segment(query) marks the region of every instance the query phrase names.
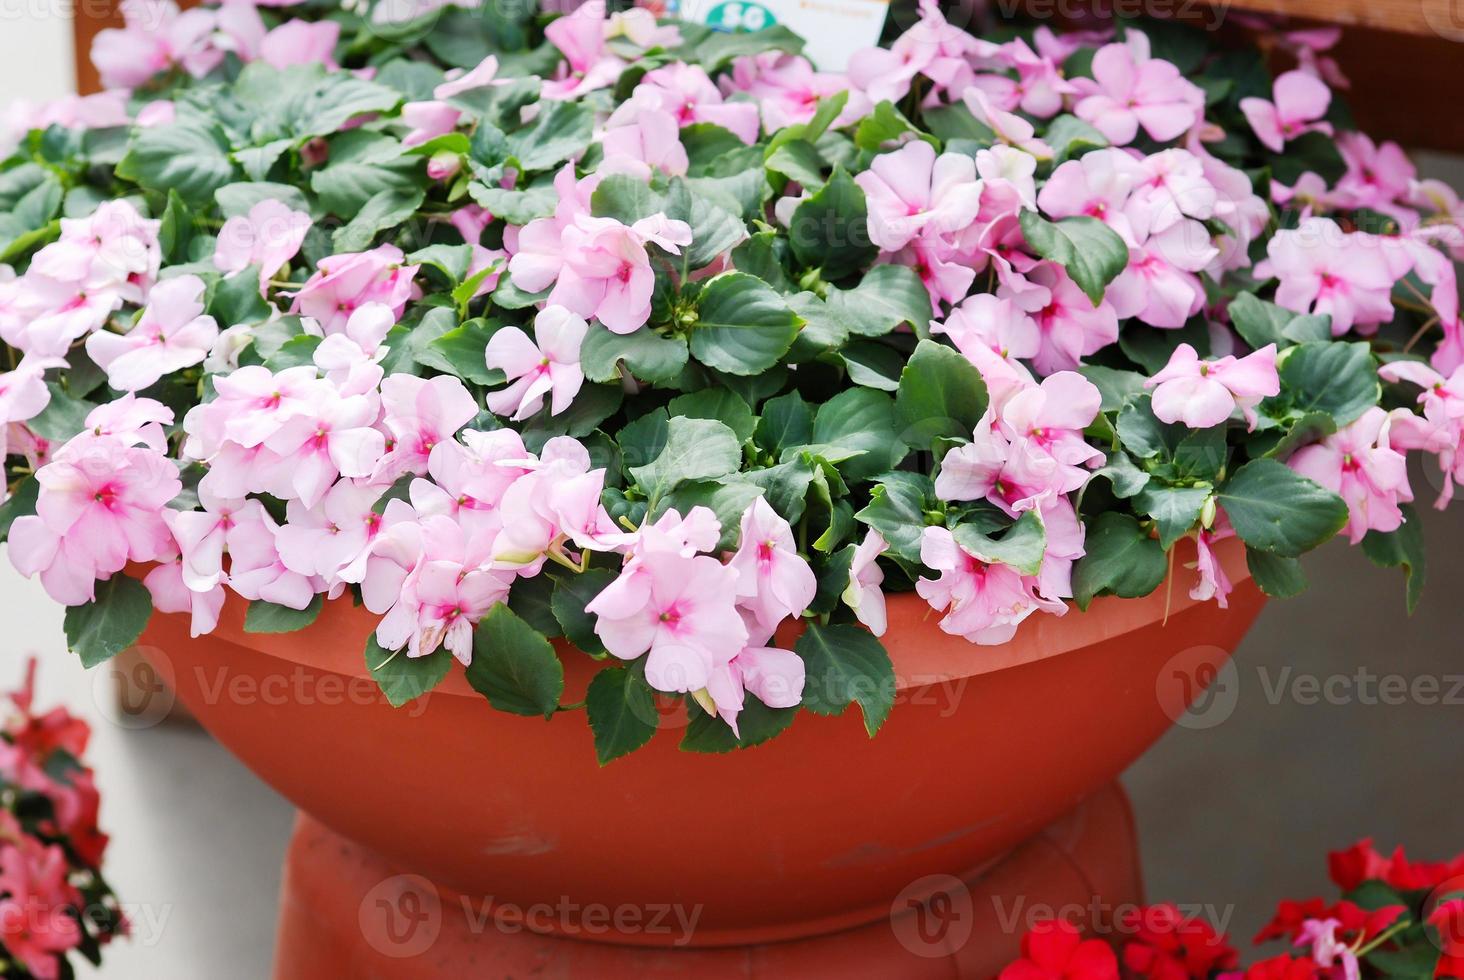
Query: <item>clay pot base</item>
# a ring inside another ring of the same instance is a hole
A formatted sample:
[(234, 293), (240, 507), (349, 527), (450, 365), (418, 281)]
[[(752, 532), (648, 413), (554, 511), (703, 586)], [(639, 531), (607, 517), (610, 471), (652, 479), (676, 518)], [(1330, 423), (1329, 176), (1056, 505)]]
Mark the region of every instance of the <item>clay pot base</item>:
[[(1035, 917), (1056, 913), (1103, 928), (1123, 906), (1141, 901), (1142, 889), (1132, 815), (1124, 791), (1112, 783), (976, 876), (929, 875), (892, 897), (891, 912), (860, 927), (795, 941), (738, 947), (674, 949), (695, 910), (579, 908), (566, 896), (558, 907), (496, 907), (488, 896), (465, 896), (393, 867), (378, 855), (301, 814), (286, 859), (274, 980), (312, 980), (325, 976), (411, 980), (444, 977), (592, 977), (598, 980), (696, 976), (700, 980), (798, 977), (991, 977), (1019, 954), (1020, 935)], [(645, 942), (649, 932), (661, 931), (663, 948), (614, 943)], [(613, 917), (625, 928), (617, 935)]]

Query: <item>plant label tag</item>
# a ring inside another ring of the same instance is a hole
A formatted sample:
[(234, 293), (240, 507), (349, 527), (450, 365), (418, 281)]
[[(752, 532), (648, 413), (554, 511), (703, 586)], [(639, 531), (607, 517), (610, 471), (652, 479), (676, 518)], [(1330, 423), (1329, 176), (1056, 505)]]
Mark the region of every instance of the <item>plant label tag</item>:
[(842, 72), (855, 52), (877, 46), (889, 11), (889, 0), (678, 0), (669, 0), (666, 13), (724, 31), (754, 31), (782, 24), (806, 40), (804, 53), (818, 69)]

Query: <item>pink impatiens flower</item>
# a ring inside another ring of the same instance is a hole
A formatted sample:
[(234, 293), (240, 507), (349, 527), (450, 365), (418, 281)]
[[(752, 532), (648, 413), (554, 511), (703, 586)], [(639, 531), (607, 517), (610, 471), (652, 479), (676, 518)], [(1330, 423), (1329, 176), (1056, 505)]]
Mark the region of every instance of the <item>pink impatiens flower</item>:
[(39, 469), (35, 475), (40, 487), (35, 514), (16, 518), (9, 535), (9, 556), (19, 571), (28, 577), (38, 573), (49, 595), (65, 605), (79, 605), (94, 599), (94, 581), (117, 573), (130, 561), (152, 561), (169, 553), (173, 539), (160, 513), (183, 489), (175, 465), (166, 457), (147, 448), (128, 447), (115, 437), (89, 438), (84, 447)]
[(1165, 423), (1180, 422), (1191, 429), (1203, 429), (1222, 424), (1237, 407), (1243, 412), (1249, 427), (1254, 430), (1257, 420), (1255, 408), (1262, 398), (1277, 395), (1280, 389), (1276, 363), (1276, 346), (1271, 344), (1241, 358), (1230, 356), (1210, 361), (1201, 360), (1193, 347), (1185, 342), (1176, 348), (1165, 368), (1144, 382), (1146, 387), (1155, 387), (1151, 405), (1155, 416)]
[[(1039, 329), (1040, 345), (1032, 363), (1039, 373), (1047, 374), (1077, 368), (1083, 358), (1118, 340), (1118, 317), (1113, 307), (1106, 299), (1095, 305), (1092, 301), (1061, 267), (1053, 263), (1044, 263), (1029, 271), (1027, 279), (1044, 290), (1046, 300), (1031, 313)], [(1012, 299), (1020, 306), (1026, 298), (1012, 286), (1004, 284), (998, 289), (997, 296)]]
[(107, 373), (108, 385), (120, 391), (136, 391), (151, 386), (164, 377), (204, 361), (219, 333), (217, 324), (213, 317), (203, 313), (205, 284), (197, 276), (183, 275), (165, 281), (154, 288), (142, 316), (129, 332), (121, 335), (108, 332), (93, 333), (86, 341), (87, 354)]
[(351, 314), (368, 303), (380, 303), (390, 308), (398, 320), (414, 290), (413, 281), (419, 266), (405, 266), (402, 250), (386, 243), (368, 252), (332, 255), (319, 261), (315, 274), (295, 293), (292, 312), (316, 318), (327, 335), (344, 330)]
[(630, 661), (648, 652), (646, 678), (653, 688), (666, 692), (690, 693), (706, 689), (716, 671), (730, 663), (747, 645), (748, 633), (735, 605), (739, 573), (708, 555), (687, 554), (685, 545), (656, 527), (644, 528), (624, 571), (585, 608), (597, 618), (595, 630), (611, 654)]
[(748, 101), (725, 101), (720, 91), (701, 67), (677, 62), (649, 71), (636, 88), (636, 100), (648, 100), (650, 104), (671, 115), (682, 127), (698, 123), (714, 124), (730, 131), (745, 143), (755, 143), (760, 131), (759, 109), (755, 103)]
[(975, 160), (966, 154), (948, 153), (938, 156), (932, 145), (917, 139), (896, 151), (875, 157), (868, 170), (856, 175), (855, 180), (864, 191), (869, 205), (868, 229), (871, 240), (885, 252), (900, 250), (927, 227), (939, 233), (950, 234), (964, 230), (975, 218), (981, 206), (981, 184), (976, 180)]
[(216, 12), (200, 8), (181, 12), (172, 0), (127, 0), (121, 4), (125, 27), (121, 29), (109, 28), (96, 33), (91, 50), (91, 58), (99, 73), (103, 85), (109, 88), (136, 88), (147, 82), (155, 75), (175, 65), (181, 66), (194, 77), (203, 77), (223, 60), (223, 52), (211, 42), (216, 23)]
[(763, 497), (758, 497), (747, 509), (741, 519), (741, 546), (728, 563), (738, 574), (737, 594), (740, 605), (749, 611), (763, 630), (772, 631), (787, 617), (801, 615), (813, 601), (817, 588), (817, 580), (807, 561), (799, 554), (793, 532), (788, 522), (775, 513)]
[(1349, 507), (1348, 536), (1355, 545), (1370, 530), (1389, 532), (1398, 530), (1404, 519), (1398, 503), (1413, 500), (1408, 480), (1406, 458), (1391, 446), (1389, 414), (1381, 408), (1373, 406), (1354, 422), (1316, 444), (1304, 446), (1287, 461), (1292, 469), (1342, 497)]
[(1093, 79), (1077, 78), (1072, 81), (1081, 93), (1074, 110), (1077, 116), (1095, 127), (1114, 145), (1122, 146), (1133, 142), (1140, 126), (1156, 141), (1165, 142), (1176, 138), (1190, 129), (1201, 119), (1205, 102), (1204, 92), (1186, 79), (1173, 64), (1150, 56), (1148, 38), (1139, 32), (1129, 30), (1125, 42), (1105, 45), (1094, 55), (1092, 62)]
[(509, 416), (516, 421), (528, 418), (541, 408), (546, 394), (551, 395), (551, 415), (557, 415), (568, 409), (583, 383), (584, 376), (579, 364), (580, 348), (588, 330), (587, 321), (562, 307), (548, 306), (535, 317), (533, 340), (520, 328), (511, 326), (500, 329), (490, 338), (485, 354), (487, 367), (503, 371), (512, 384), (487, 396), (487, 407), (496, 414)]
[(951, 531), (943, 527), (926, 527), (921, 538), (921, 562), (940, 573), (937, 579), (920, 578), (916, 584), (917, 592), (937, 611), (946, 613), (939, 623), (943, 631), (982, 645), (1001, 644), (1012, 638), (1018, 625), (1039, 608), (1039, 601), (1031, 587), (1016, 570), (1000, 563), (988, 563), (958, 544)]
[(1281, 153), (1286, 142), (1313, 131), (1331, 135), (1331, 125), (1321, 121), (1326, 114), (1331, 101), (1331, 91), (1323, 81), (1312, 74), (1301, 70), (1293, 70), (1278, 76), (1274, 84), (1274, 102), (1255, 97), (1242, 98), (1238, 104), (1259, 140), (1272, 151)]
[(1276, 303), (1295, 312), (1331, 315), (1333, 336), (1341, 336), (1354, 326), (1390, 322), (1394, 314), (1391, 291), (1398, 277), (1389, 262), (1383, 261), (1378, 238), (1361, 233), (1346, 234), (1331, 218), (1310, 217), (1302, 221), (1296, 230), (1278, 230), (1267, 245), (1268, 259), (1256, 265), (1255, 274), (1259, 278), (1277, 277)]
[(851, 562), (848, 585), (842, 595), (843, 601), (875, 636), (883, 636), (887, 628), (887, 611), (883, 589), (884, 573), (877, 563), (877, 559), (888, 547), (886, 540), (876, 531), (871, 528), (856, 548)]
[(430, 453), (437, 444), (451, 439), (478, 414), (478, 403), (459, 378), (448, 375), (440, 375), (429, 380), (405, 374), (397, 374), (386, 378), (381, 385), (381, 399), (384, 410), (384, 422), (391, 439), (390, 451), (379, 461), (372, 479), (377, 482), (389, 483), (407, 472), (426, 473)]
[(546, 80), (543, 86), (543, 98), (556, 100), (572, 99), (614, 83), (621, 75), (625, 62), (608, 50), (606, 6), (603, 0), (590, 0), (574, 12), (550, 23), (545, 29), (546, 39), (564, 55), (566, 63), (554, 79)]
[(309, 214), (292, 209), (278, 200), (264, 199), (255, 204), (247, 215), (237, 215), (227, 220), (219, 233), (213, 260), (216, 267), (226, 274), (236, 273), (251, 265), (258, 266), (261, 293), (265, 292), (269, 282), (298, 252), (312, 224)]

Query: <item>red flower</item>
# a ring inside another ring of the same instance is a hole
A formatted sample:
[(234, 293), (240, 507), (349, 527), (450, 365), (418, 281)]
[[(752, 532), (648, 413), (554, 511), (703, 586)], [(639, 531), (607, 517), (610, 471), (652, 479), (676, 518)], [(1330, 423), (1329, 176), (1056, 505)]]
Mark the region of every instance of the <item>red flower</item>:
[(4, 734), (20, 749), (43, 763), (57, 749), (63, 749), (76, 759), (84, 753), (91, 731), (86, 722), (73, 716), (63, 708), (55, 708), (41, 716), (34, 715), (33, 708), (37, 663), (36, 658), (31, 658), (27, 666), (25, 683), (19, 691), (9, 695), (19, 714), (5, 726)]
[(1283, 954), (1257, 963), (1248, 968), (1244, 975), (1244, 980), (1310, 980), (1325, 972), (1311, 958), (1297, 958)]
[(1341, 923), (1337, 933), (1351, 945), (1355, 945), (1358, 939), (1375, 937), (1392, 925), (1407, 909), (1402, 905), (1392, 905), (1373, 910), (1366, 910), (1349, 901), (1343, 900), (1328, 907), (1321, 898), (1313, 898), (1301, 902), (1285, 900), (1280, 903), (1275, 917), (1253, 939), (1257, 945), (1273, 939), (1285, 938), (1295, 942), (1305, 921), (1333, 919)]
[(1442, 954), (1435, 970), (1435, 977), (1464, 977), (1464, 898), (1453, 898), (1440, 903), (1429, 916), (1427, 921), (1436, 931)]
[(1173, 904), (1147, 906), (1124, 918), (1125, 930), (1133, 935), (1123, 949), (1123, 963), (1132, 973), (1155, 980), (1188, 980), (1192, 978), (1208, 978), (1214, 970), (1235, 968), (1239, 961), (1237, 951), (1229, 945), (1228, 938), (1197, 917), (1186, 918)]
[(1346, 850), (1330, 852), (1328, 856), (1329, 873), (1334, 883), (1344, 892), (1350, 891), (1366, 880), (1385, 880), (1391, 867), (1391, 862), (1373, 850), (1371, 838), (1365, 838)]
[(1075, 980), (1118, 980), (1117, 961), (1112, 949), (1101, 940), (1083, 940), (1077, 928), (1066, 920), (1050, 920), (1033, 926), (1022, 938), (1022, 958), (1003, 969), (998, 980), (1061, 980), (1066, 977)]

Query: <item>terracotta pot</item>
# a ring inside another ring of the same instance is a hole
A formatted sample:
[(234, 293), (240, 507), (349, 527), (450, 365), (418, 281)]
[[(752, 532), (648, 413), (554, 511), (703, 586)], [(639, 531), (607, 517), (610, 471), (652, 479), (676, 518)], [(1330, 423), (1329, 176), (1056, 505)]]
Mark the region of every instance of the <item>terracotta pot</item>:
[[(681, 752), (678, 731), (660, 732), (646, 748), (600, 769), (583, 715), (530, 720), (493, 711), (457, 670), (428, 698), (398, 710), (385, 703), (367, 674), (362, 650), (375, 618), (347, 601), (332, 602), (309, 630), (280, 636), (243, 633), (244, 603), (232, 598), (215, 635), (190, 641), (182, 616), (156, 616), (142, 642), (201, 723), (264, 779), (328, 828), (381, 854), (391, 865), (460, 892), (491, 896), (519, 907), (563, 900), (620, 907), (679, 902), (703, 907), (694, 945), (739, 945), (811, 936), (884, 918), (895, 895), (922, 875), (949, 874), (968, 879), (1117, 775), (1161, 734), (1219, 670), (1262, 606), (1237, 542), (1228, 541), (1221, 557), (1236, 587), (1227, 610), (1188, 598), (1195, 574), (1180, 563), (1169, 585), (1141, 600), (1101, 599), (1064, 617), (1032, 616), (1006, 646), (977, 647), (941, 632), (925, 604), (912, 594), (892, 598), (886, 638), (900, 683), (897, 704), (878, 737), (868, 739), (854, 707), (839, 717), (800, 716), (790, 730), (766, 746), (715, 757)], [(567, 702), (578, 700), (599, 664), (563, 645)], [(606, 938), (631, 944), (656, 944), (658, 938), (641, 933)]]

